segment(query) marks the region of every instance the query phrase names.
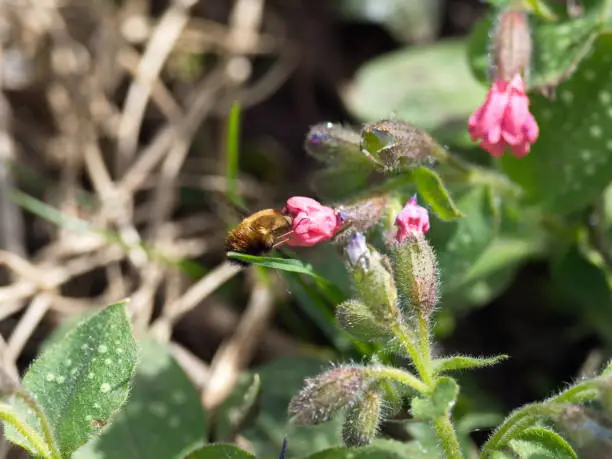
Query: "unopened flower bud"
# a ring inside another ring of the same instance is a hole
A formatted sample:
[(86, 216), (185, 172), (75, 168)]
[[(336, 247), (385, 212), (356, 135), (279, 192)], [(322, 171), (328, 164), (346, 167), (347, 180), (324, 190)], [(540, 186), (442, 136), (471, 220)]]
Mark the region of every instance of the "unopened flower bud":
[(380, 222), (387, 207), (388, 200), (386, 196), (380, 195), (360, 200), (346, 205), (338, 206), (337, 211), (342, 221), (342, 228), (336, 235), (334, 239), (337, 242), (349, 241), (354, 234), (366, 232), (369, 229)]
[(396, 218), (395, 224), (398, 228), (396, 236), (396, 240), (401, 243), (409, 236), (423, 234), (428, 232), (430, 227), (428, 211), (417, 203), (416, 195), (408, 200), (408, 201)]
[(350, 265), (354, 267), (358, 265), (366, 273), (368, 269), (369, 252), (365, 236), (361, 233), (355, 233), (351, 238), (345, 249)]
[(348, 268), (353, 278), (353, 284), (356, 295), (361, 302), (367, 306), (375, 322), (382, 328), (388, 328), (399, 323), (401, 319), (401, 313), (397, 303), (397, 294), (391, 266), (387, 258), (371, 247), (361, 245), (358, 237), (353, 244), (348, 244), (359, 257), (353, 265), (349, 259)]
[(556, 430), (566, 438), (571, 444), (580, 458), (591, 459), (606, 459), (610, 457), (610, 451), (612, 451), (612, 420), (606, 413), (582, 406), (578, 405), (568, 405), (552, 418)]
[(437, 261), (433, 250), (423, 234), (429, 230), (429, 223), (427, 211), (416, 203), (416, 198), (411, 198), (395, 221), (398, 228), (395, 240), (392, 244), (395, 277), (399, 291), (420, 314), (429, 316), (438, 302), (438, 272)]
[(362, 302), (358, 300), (347, 300), (336, 307), (336, 318), (341, 327), (357, 339), (368, 342), (377, 342), (387, 344), (393, 339), (393, 335), (388, 326), (380, 321), (373, 313), (371, 309)]
[(499, 14), (493, 36), (492, 56), (491, 57), (495, 72), (494, 79), (510, 82), (517, 74), (525, 78), (527, 73), (531, 59), (532, 49), (532, 42), (527, 13), (519, 7), (515, 6), (511, 6), (503, 11)]
[(303, 425), (314, 425), (329, 421), (341, 409), (350, 407), (358, 401), (370, 382), (363, 368), (346, 366), (332, 369), (313, 378), (306, 379), (304, 388), (295, 396), (291, 400), (289, 406), (289, 414), (293, 415), (292, 422)]
[(395, 170), (414, 167), (436, 158), (446, 157), (446, 153), (440, 145), (427, 133), (404, 121), (392, 120), (384, 120), (368, 124), (363, 127), (361, 135), (361, 147), (363, 151), (368, 153), (387, 170)]
[(340, 124), (327, 122), (313, 125), (306, 136), (304, 147), (308, 153), (317, 159), (328, 164), (340, 164), (360, 162), (365, 163), (369, 160), (362, 153), (360, 147), (361, 138), (359, 132)]
[(372, 390), (365, 393), (360, 400), (348, 409), (342, 431), (343, 442), (350, 447), (355, 447), (364, 446), (370, 444), (376, 435), (382, 415), (383, 402), (383, 398), (380, 393)]

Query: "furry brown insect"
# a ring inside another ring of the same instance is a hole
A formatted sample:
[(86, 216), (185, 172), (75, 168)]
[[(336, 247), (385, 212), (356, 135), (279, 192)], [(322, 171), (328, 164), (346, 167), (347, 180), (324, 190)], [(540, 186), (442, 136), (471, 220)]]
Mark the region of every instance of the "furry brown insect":
[[(274, 209), (266, 209), (257, 212), (245, 218), (235, 227), (230, 231), (226, 239), (226, 250), (249, 255), (261, 255), (271, 250), (286, 241), (286, 236), (291, 232), (291, 219)], [(236, 263), (245, 264), (246, 263), (233, 259)]]

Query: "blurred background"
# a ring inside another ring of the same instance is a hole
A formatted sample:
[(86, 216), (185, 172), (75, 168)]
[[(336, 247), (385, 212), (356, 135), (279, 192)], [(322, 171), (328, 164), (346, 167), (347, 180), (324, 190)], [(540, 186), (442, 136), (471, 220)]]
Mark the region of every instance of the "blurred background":
[[(243, 217), (228, 201), (227, 194), (234, 191), (251, 211), (280, 206), (289, 195), (319, 196), (310, 186), (317, 164), (302, 148), (309, 126), (326, 121), (354, 124), (394, 116), (429, 130), (454, 150), (479, 163), (490, 159), (467, 139), (464, 120), (482, 102), (486, 89), (472, 77), (467, 64), (464, 39), (489, 7), (478, 0), (114, 0), (6, 0), (0, 4), (0, 325), (3, 362), (9, 372), (22, 372), (37, 354), (44, 339), (62, 323), (127, 296), (137, 335), (148, 333), (167, 343), (173, 355), (202, 395), (203, 405), (214, 408), (227, 396), (243, 370), (289, 356), (306, 355), (323, 360), (363, 357), (334, 334), (333, 295), (322, 295), (314, 284), (273, 271), (241, 270), (225, 262), (224, 241), (227, 231)], [(496, 367), (475, 372), (462, 381), (463, 408), (499, 413), (547, 395), (600, 361), (604, 340), (569, 299), (558, 294), (546, 259), (532, 252), (494, 285), (475, 285), (465, 296), (445, 299), (436, 318), (440, 353), (509, 354), (511, 359)], [(342, 262), (336, 247), (327, 246), (297, 253), (347, 294)]]

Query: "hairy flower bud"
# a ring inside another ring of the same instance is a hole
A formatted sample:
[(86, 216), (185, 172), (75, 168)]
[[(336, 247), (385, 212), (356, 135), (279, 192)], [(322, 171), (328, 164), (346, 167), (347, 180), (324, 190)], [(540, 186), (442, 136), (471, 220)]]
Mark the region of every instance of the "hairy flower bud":
[(362, 154), (360, 146), (361, 138), (359, 132), (342, 125), (329, 122), (317, 124), (311, 127), (305, 139), (304, 147), (308, 153), (317, 159), (325, 163), (335, 165), (343, 163), (366, 162), (369, 160)]
[(353, 235), (365, 232), (372, 227), (380, 222), (388, 203), (387, 197), (382, 195), (360, 200), (349, 204), (337, 207), (336, 209), (342, 221), (342, 228), (333, 239), (337, 242), (348, 242)]
[(395, 240), (391, 244), (395, 277), (399, 291), (419, 313), (429, 316), (438, 302), (438, 270), (436, 257), (424, 234), (429, 228), (429, 223), (427, 211), (416, 203), (416, 198), (412, 197), (408, 202), (395, 221), (398, 228)]
[(606, 413), (578, 405), (567, 405), (558, 415), (554, 416), (552, 420), (557, 431), (570, 441), (580, 458), (589, 459), (606, 459), (610, 457), (610, 451), (612, 451), (612, 420)]
[[(368, 308), (374, 321), (378, 324), (378, 328), (385, 329), (398, 324), (402, 318), (397, 302), (397, 292), (390, 264), (387, 258), (365, 244), (365, 237), (362, 241), (360, 236), (355, 236), (348, 246), (347, 253), (349, 258), (348, 269), (353, 278), (354, 291), (359, 300)], [(355, 263), (351, 263), (351, 257), (355, 257)]]
[(368, 342), (377, 342), (387, 344), (393, 339), (393, 335), (388, 326), (376, 318), (370, 308), (360, 301), (356, 300), (347, 300), (336, 307), (336, 318), (341, 327), (357, 339)]
[(494, 67), (494, 79), (510, 82), (517, 74), (525, 78), (531, 60), (532, 48), (531, 34), (529, 28), (527, 13), (519, 7), (512, 6), (502, 11), (499, 15), (493, 36), (491, 59)]
[(296, 424), (307, 425), (319, 424), (330, 420), (341, 409), (350, 407), (358, 401), (370, 382), (363, 367), (347, 366), (334, 368), (315, 377), (306, 379), (304, 388), (295, 396), (291, 400), (289, 406), (289, 414), (293, 415), (292, 422)]
[(446, 153), (440, 145), (427, 133), (404, 121), (392, 120), (384, 120), (368, 124), (363, 127), (361, 135), (361, 145), (362, 151), (367, 152), (387, 170), (395, 170), (413, 167), (436, 158), (445, 157)]
[(376, 391), (372, 390), (365, 393), (361, 399), (347, 410), (346, 416), (342, 431), (342, 437), (345, 444), (350, 447), (355, 447), (364, 446), (370, 444), (376, 435), (382, 415), (383, 402), (384, 402), (382, 395)]

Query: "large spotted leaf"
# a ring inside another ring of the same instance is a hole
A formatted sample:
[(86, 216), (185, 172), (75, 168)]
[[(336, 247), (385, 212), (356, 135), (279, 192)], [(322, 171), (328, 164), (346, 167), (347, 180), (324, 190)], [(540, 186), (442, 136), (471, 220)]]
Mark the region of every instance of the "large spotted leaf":
[[(137, 358), (137, 350), (124, 302), (110, 306), (80, 323), (52, 345), (45, 349), (29, 368), (23, 379), (23, 389), (31, 394), (47, 417), (53, 434), (63, 458), (70, 457), (77, 448), (99, 433), (102, 428), (126, 401)], [(18, 399), (13, 402), (13, 410), (34, 429), (40, 432), (41, 428), (31, 409)], [(11, 425), (5, 431), (8, 439), (21, 445), (29, 451), (34, 449)]]
[(610, 182), (612, 175), (612, 35), (601, 35), (594, 44), (594, 48), (571, 77), (557, 88), (555, 101), (536, 94), (532, 95), (532, 111), (540, 126), (540, 136), (527, 157), (519, 159), (506, 155), (502, 161), (503, 167), (510, 177), (524, 187), (528, 199), (543, 206), (548, 211), (563, 213), (581, 208), (599, 195)]

